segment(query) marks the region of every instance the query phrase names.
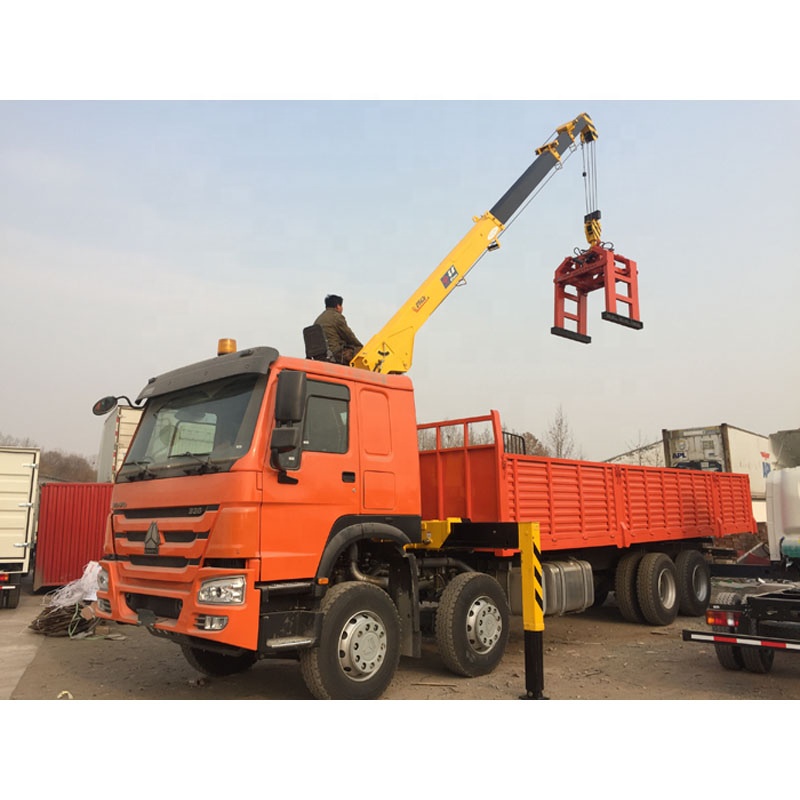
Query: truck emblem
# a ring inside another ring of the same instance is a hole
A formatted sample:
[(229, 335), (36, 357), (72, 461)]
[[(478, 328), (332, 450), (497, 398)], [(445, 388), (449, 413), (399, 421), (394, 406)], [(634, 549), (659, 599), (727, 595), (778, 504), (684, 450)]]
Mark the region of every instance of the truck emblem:
[(148, 555), (158, 555), (160, 546), (160, 536), (156, 522), (154, 520), (149, 527), (144, 542), (144, 553)]

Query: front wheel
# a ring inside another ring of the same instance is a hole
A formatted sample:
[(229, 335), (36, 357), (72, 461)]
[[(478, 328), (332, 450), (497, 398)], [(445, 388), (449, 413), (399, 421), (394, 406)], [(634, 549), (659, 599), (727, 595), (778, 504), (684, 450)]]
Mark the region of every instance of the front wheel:
[(391, 683), (398, 665), (400, 653), (400, 619), (395, 606), (388, 594), (375, 585), (358, 582), (346, 582), (334, 586), (328, 590), (321, 604), (322, 628), (319, 646), (300, 652), (301, 673), (311, 694), (318, 699), (341, 699), (345, 700), (374, 699), (380, 696)]
[(444, 589), (436, 616), (436, 640), (439, 653), (446, 667), (455, 674), (467, 677), (473, 677), (491, 673), (503, 658), (509, 634), (509, 609), (507, 600), (502, 588), (495, 579), (482, 573), (469, 572), (457, 575)]

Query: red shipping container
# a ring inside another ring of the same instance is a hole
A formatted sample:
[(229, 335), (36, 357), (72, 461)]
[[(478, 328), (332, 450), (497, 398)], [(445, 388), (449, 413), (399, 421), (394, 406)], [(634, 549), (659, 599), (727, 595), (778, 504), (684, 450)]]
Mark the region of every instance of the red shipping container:
[(49, 483), (42, 485), (40, 495), (34, 579), (34, 591), (44, 587), (60, 587), (82, 577), (86, 565), (91, 561), (99, 561), (103, 554), (103, 543), (107, 518), (110, 510), (112, 483)]

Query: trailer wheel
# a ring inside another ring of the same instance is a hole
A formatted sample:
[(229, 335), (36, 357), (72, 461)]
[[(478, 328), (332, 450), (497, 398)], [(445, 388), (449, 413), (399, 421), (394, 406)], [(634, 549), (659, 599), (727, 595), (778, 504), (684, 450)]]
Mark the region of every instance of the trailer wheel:
[(644, 555), (639, 566), (636, 579), (637, 595), (644, 618), (649, 624), (661, 626), (669, 625), (676, 619), (679, 607), (676, 570), (675, 565), (665, 553), (653, 552)]
[(760, 674), (765, 674), (770, 672), (773, 666), (775, 653), (774, 649), (751, 646), (743, 646), (740, 648), (742, 661), (745, 669), (750, 672)]
[(181, 650), (188, 663), (199, 672), (208, 676), (217, 677), (227, 676), (243, 672), (250, 668), (258, 660), (257, 652), (244, 650), (239, 653), (230, 655), (187, 645), (182, 645)]
[(21, 593), (21, 587), (17, 585), (10, 589), (4, 590), (0, 593), (0, 607), (6, 606), (4, 607), (11, 609), (18, 607)]
[(436, 640), (439, 653), (446, 667), (455, 674), (470, 677), (488, 674), (493, 671), (503, 658), (509, 634), (509, 609), (507, 600), (502, 588), (494, 578), (479, 572), (460, 573), (447, 585), (442, 594), (436, 617)]
[(626, 621), (634, 623), (641, 623), (645, 621), (636, 593), (636, 578), (639, 566), (644, 554), (638, 551), (634, 551), (623, 556), (618, 563), (616, 569), (614, 590), (618, 606), (623, 617)]
[(702, 616), (708, 607), (711, 593), (711, 584), (709, 567), (705, 559), (698, 550), (686, 550), (680, 552), (676, 558), (675, 563), (677, 577), (679, 600), (679, 612), (685, 616)]
[(385, 591), (372, 584), (351, 581), (335, 585), (326, 593), (321, 605), (323, 619), (319, 646), (300, 652), (301, 673), (311, 694), (318, 699), (375, 699), (385, 691), (393, 679), (400, 658), (400, 618), (394, 603)]
[[(742, 653), (742, 647), (734, 645), (714, 643), (714, 647), (717, 658), (721, 666), (725, 669), (733, 671), (739, 671), (744, 667), (744, 663)], [(737, 594), (730, 592), (722, 592), (716, 597), (716, 602), (722, 605), (735, 605), (740, 603), (740, 599)], [(723, 626), (712, 626), (712, 631), (719, 633), (730, 633), (729, 629)]]

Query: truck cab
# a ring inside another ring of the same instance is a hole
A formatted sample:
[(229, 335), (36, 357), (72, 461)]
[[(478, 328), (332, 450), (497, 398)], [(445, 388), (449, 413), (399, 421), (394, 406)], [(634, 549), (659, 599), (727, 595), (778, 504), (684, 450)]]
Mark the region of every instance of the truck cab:
[[(329, 586), (349, 579), (385, 588), (402, 614), (412, 620), (416, 616), (406, 600), (417, 575), (404, 545), (420, 541), (420, 489), (414, 401), (411, 381), (405, 376), (382, 375), (333, 364), (284, 357), (271, 347), (259, 347), (223, 355), (161, 375), (147, 383), (136, 402), (145, 401), (141, 422), (116, 479), (105, 545), (98, 604), (100, 617), (147, 626), (152, 632), (179, 643), (190, 662), (209, 672), (224, 672), (262, 657), (290, 655), (317, 645), (321, 634), (320, 600)], [(399, 651), (410, 655), (419, 650), (418, 626), (407, 624)]]

